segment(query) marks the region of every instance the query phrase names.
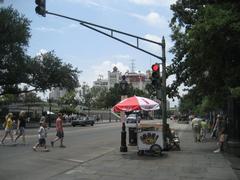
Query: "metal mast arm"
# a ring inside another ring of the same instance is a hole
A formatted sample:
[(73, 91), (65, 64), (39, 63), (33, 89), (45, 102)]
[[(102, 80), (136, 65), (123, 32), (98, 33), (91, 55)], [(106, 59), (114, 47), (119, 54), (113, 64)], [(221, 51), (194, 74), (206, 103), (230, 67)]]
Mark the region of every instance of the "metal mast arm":
[[(155, 54), (144, 49), (139, 47), (139, 40), (140, 40), (158, 45), (162, 46), (162, 43), (144, 38), (131, 34), (117, 30), (103, 26), (92, 23), (85, 21), (77, 19), (62, 15), (46, 11), (46, 14), (49, 14), (64, 18), (79, 22), (80, 24), (81, 25), (95, 31), (105, 35), (116, 40), (121, 42), (132, 47), (150, 55), (158, 59), (162, 60), (162, 57)], [(114, 33), (116, 33), (124, 35), (129, 37), (136, 38), (136, 45), (133, 44), (123, 40), (115, 36), (114, 37)], [(111, 32), (109, 34), (101, 30), (107, 30)]]

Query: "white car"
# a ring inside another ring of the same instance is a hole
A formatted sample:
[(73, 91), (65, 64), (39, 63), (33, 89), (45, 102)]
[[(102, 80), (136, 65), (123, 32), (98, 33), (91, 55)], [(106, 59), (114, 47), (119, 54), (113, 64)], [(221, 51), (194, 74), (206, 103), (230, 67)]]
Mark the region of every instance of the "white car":
[(137, 114), (132, 114), (128, 115), (128, 117), (126, 119), (126, 123), (136, 123), (136, 122), (140, 123), (140, 119), (141, 119), (139, 115)]

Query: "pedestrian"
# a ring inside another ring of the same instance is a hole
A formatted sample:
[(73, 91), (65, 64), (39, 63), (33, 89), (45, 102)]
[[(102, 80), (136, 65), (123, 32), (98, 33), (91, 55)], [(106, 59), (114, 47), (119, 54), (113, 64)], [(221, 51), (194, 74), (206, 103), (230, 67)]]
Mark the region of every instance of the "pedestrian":
[(51, 146), (54, 147), (54, 143), (59, 140), (60, 140), (60, 147), (64, 147), (62, 148), (67, 147), (63, 145), (64, 134), (63, 127), (63, 117), (61, 113), (58, 113), (58, 116), (56, 120), (56, 128), (57, 134), (56, 132), (56, 137), (55, 139), (51, 141)]
[(200, 124), (201, 128), (200, 132), (201, 136), (201, 140), (202, 142), (206, 140), (206, 136), (208, 129), (208, 125), (205, 119), (204, 119), (202, 120), (201, 120)]
[(49, 151), (46, 146), (46, 141), (47, 133), (47, 129), (46, 131), (47, 126), (45, 121), (40, 121), (40, 126), (38, 130), (38, 141), (34, 147), (33, 145), (33, 150), (36, 151), (37, 151), (37, 148), (42, 147), (44, 148), (43, 151)]
[(200, 118), (198, 118), (194, 116), (194, 118), (192, 120), (192, 128), (194, 137), (194, 141), (196, 142), (200, 142)]
[(25, 136), (26, 120), (26, 115), (25, 111), (21, 111), (19, 114), (19, 116), (17, 124), (17, 135), (15, 139), (15, 143), (19, 137), (22, 136), (23, 144), (25, 144)]
[(217, 116), (216, 127), (217, 131), (218, 149), (215, 150), (214, 153), (218, 153), (223, 151), (224, 149), (223, 150), (224, 143), (226, 139), (226, 124), (224, 118), (220, 115)]
[(13, 135), (12, 131), (13, 127), (13, 115), (12, 113), (8, 113), (5, 118), (4, 129), (5, 127), (5, 132), (4, 136), (1, 141), (2, 144), (4, 144), (4, 141), (8, 134), (11, 138), (12, 143), (13, 141)]

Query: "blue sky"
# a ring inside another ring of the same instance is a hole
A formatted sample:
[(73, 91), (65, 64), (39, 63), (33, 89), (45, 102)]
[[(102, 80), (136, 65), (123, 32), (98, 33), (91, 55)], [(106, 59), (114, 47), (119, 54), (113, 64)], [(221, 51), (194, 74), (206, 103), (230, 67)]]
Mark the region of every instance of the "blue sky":
[[(145, 72), (150, 69), (152, 64), (159, 61), (159, 60), (105, 36), (84, 27), (73, 21), (46, 14), (45, 18), (35, 13), (35, 0), (5, 0), (0, 6), (7, 6), (11, 5), (31, 21), (31, 37), (27, 51), (29, 55), (34, 56), (40, 52), (49, 51), (54, 50), (57, 56), (61, 58), (63, 62), (70, 63), (75, 67), (83, 71), (79, 77), (80, 84), (85, 81), (91, 86), (93, 81), (97, 79), (100, 74), (107, 79), (107, 71), (111, 71), (115, 64), (123, 73), (131, 68), (131, 60), (134, 60), (135, 66), (135, 71)], [(46, 0), (46, 8), (48, 11), (68, 16), (112, 28), (132, 34), (157, 41), (161, 41), (163, 35), (166, 40), (167, 51), (172, 45), (170, 37), (171, 31), (168, 25), (171, 19), (172, 14), (169, 6), (177, 0), (86, 0)], [(142, 47), (150, 51), (161, 55), (161, 48), (149, 44), (139, 43)], [(171, 63), (172, 55), (167, 52), (167, 64)], [(172, 81), (169, 78), (168, 82)], [(128, 38), (131, 42), (133, 40)]]

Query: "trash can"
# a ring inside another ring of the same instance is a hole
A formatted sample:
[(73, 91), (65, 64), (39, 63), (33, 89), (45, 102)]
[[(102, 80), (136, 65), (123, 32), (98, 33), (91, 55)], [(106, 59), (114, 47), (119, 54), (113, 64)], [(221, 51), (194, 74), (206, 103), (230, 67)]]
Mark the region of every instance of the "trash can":
[(137, 128), (135, 127), (131, 127), (127, 128), (129, 129), (129, 145), (134, 146), (138, 145), (137, 144)]

